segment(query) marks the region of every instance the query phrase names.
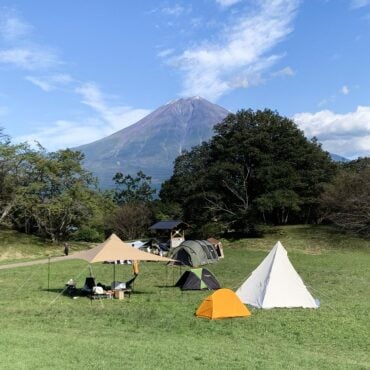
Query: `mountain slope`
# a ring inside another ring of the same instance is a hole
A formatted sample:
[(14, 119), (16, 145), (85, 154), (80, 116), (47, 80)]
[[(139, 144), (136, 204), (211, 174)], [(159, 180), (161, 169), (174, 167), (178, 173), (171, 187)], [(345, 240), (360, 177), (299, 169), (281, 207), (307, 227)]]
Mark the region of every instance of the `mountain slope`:
[(109, 136), (95, 142), (75, 148), (85, 154), (84, 167), (93, 172), (99, 179), (102, 187), (113, 187), (112, 177), (118, 172), (134, 174), (140, 170), (152, 177), (153, 184), (157, 185), (171, 176), (174, 159), (185, 149), (189, 149), (210, 138), (213, 133), (213, 126), (223, 120), (229, 112), (223, 108), (199, 97), (180, 99), (162, 106), (136, 123)]

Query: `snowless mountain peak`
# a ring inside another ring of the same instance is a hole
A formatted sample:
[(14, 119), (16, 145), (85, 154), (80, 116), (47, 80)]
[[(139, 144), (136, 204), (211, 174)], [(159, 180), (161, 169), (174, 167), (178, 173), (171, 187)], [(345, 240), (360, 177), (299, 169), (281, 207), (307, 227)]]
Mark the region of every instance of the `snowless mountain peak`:
[(222, 121), (230, 112), (218, 105), (214, 104), (199, 96), (194, 97), (182, 98), (171, 101), (155, 110), (136, 123), (98, 141), (76, 148), (85, 154), (84, 166), (99, 178), (101, 186), (105, 188), (113, 186), (112, 177), (118, 172), (129, 174), (135, 174), (140, 170), (152, 177), (153, 184), (158, 186), (171, 175), (175, 158), (185, 150), (191, 149), (192, 147), (210, 139), (213, 134), (213, 126)]

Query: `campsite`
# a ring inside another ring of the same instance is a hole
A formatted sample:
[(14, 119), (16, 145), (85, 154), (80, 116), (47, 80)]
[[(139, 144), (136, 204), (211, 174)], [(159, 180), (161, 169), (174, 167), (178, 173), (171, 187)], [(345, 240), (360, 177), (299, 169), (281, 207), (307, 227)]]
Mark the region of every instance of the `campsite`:
[[(207, 266), (223, 287), (235, 290), (262, 261), (279, 238), (288, 251), (289, 258), (315, 298), (320, 298), (320, 309), (277, 309), (263, 310), (247, 306), (253, 315), (245, 318), (211, 320), (194, 317), (195, 310), (211, 292), (207, 290), (183, 291), (173, 286), (181, 274), (178, 268), (150, 262), (140, 262), (140, 273), (135, 282), (134, 292), (129, 299), (92, 301), (82, 297), (75, 300), (60, 294), (69, 278), (77, 278), (79, 286), (89, 274), (88, 263), (79, 259), (52, 264), (49, 291), (47, 287), (47, 265), (38, 265), (0, 271), (1, 293), (1, 362), (4, 368), (21, 368), (24, 363), (29, 368), (94, 368), (112, 367), (155, 368), (242, 368), (281, 369), (285, 368), (364, 369), (369, 367), (369, 322), (370, 302), (369, 298), (370, 260), (367, 240), (340, 234), (328, 227), (289, 226), (272, 228), (261, 238), (250, 238), (224, 242), (225, 258), (218, 263)], [(5, 252), (5, 245), (18, 244), (18, 257), (23, 254), (22, 260), (32, 260), (26, 249), (42, 253), (42, 247), (35, 244), (38, 240), (2, 231), (0, 235), (0, 253)], [(94, 275), (100, 281), (106, 283), (112, 281), (112, 266), (95, 262), (92, 266)], [(132, 275), (132, 265), (119, 265), (116, 272), (123, 279)], [(0, 261), (0, 266), (16, 259), (9, 257)], [(85, 249), (86, 245), (73, 245), (72, 249)], [(43, 249), (46, 254), (51, 250)]]

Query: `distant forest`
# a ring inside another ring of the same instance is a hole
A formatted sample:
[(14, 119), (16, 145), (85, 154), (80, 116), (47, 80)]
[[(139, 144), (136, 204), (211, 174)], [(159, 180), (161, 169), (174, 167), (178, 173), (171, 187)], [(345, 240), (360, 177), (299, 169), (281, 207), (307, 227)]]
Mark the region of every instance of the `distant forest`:
[(316, 138), (308, 139), (292, 120), (266, 109), (262, 111), (242, 110), (228, 116), (214, 128), (214, 135), (210, 140), (183, 153), (175, 160), (172, 177), (162, 184), (159, 194), (152, 188), (151, 178), (140, 171), (136, 174), (111, 174), (116, 186), (113, 190), (101, 190), (96, 178), (82, 167), (83, 155), (79, 152), (67, 149), (49, 153), (42, 147), (32, 148), (26, 143), (14, 144), (0, 128), (0, 224), (26, 233), (38, 235), (56, 242), (71, 239), (94, 242), (101, 241), (112, 231), (127, 240), (146, 237), (149, 225), (157, 220), (172, 219), (181, 219), (191, 225), (192, 236), (196, 238), (259, 235), (261, 225), (273, 225), (311, 223), (331, 223), (345, 231), (350, 231), (365, 236), (370, 236), (370, 157), (365, 157), (347, 163), (333, 162), (329, 154), (323, 150)]

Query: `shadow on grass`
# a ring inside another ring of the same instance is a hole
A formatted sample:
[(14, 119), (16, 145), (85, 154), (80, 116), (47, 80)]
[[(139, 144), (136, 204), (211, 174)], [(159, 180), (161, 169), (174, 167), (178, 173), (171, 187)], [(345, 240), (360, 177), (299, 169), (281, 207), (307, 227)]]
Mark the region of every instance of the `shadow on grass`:
[(61, 293), (63, 290), (63, 288), (51, 288), (47, 289), (44, 288), (39, 290), (47, 292), (58, 293), (58, 294)]
[(177, 288), (175, 285), (155, 285), (155, 287), (160, 288), (170, 289)]

